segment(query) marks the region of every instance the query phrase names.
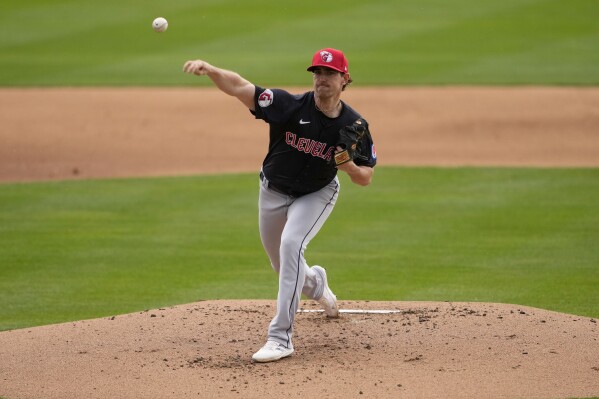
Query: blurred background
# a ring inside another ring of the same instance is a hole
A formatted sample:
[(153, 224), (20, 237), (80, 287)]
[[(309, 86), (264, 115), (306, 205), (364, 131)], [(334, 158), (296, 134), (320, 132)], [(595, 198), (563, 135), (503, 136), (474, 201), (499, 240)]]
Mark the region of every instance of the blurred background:
[[(122, 85), (183, 85), (188, 81), (179, 71), (184, 60), (199, 58), (240, 72), (250, 80), (265, 86), (282, 85), (306, 85), (306, 78), (302, 73), (315, 50), (325, 47), (343, 48), (350, 61), (350, 69), (357, 85), (506, 84), (594, 85), (599, 82), (599, 6), (596, 0), (503, 0), (375, 0), (367, 2), (352, 0), (337, 2), (314, 0), (301, 1), (181, 0), (139, 2), (110, 0), (100, 2), (88, 0), (3, 0), (0, 16), (0, 86)], [(151, 24), (158, 15), (169, 21), (169, 30), (161, 34), (152, 31)], [(196, 83), (210, 85), (206, 80)]]

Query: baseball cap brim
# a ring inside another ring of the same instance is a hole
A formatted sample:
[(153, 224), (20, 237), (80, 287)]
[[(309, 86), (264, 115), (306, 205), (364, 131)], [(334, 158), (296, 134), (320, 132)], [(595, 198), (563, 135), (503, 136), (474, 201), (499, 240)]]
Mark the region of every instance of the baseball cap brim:
[(313, 65), (309, 67), (306, 69), (311, 72), (315, 69), (318, 68), (325, 68), (337, 71), (342, 73), (346, 73), (345, 71), (338, 68), (333, 67), (329, 65)]

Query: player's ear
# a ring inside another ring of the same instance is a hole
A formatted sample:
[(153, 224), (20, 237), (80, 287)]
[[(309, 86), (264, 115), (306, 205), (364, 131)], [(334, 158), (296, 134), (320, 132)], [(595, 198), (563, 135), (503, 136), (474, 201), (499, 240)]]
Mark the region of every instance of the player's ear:
[(347, 73), (343, 73), (342, 76), (343, 77), (342, 90), (345, 90), (347, 87), (351, 82), (351, 78), (349, 74)]

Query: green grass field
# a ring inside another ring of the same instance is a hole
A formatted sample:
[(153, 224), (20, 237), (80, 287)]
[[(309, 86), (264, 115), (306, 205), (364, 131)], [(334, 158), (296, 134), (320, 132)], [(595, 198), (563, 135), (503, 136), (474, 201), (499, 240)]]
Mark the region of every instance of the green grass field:
[[(288, 2), (228, 0), (208, 1), (179, 0), (138, 2), (75, 0), (10, 0), (3, 2), (0, 18), (0, 86), (121, 85), (189, 85), (193, 81), (179, 71), (187, 59), (202, 58), (221, 66), (236, 70), (252, 81), (262, 85), (304, 85), (310, 82), (305, 70), (314, 51), (329, 46), (343, 49), (348, 54), (352, 74), (357, 85), (420, 84), (543, 84), (584, 85), (599, 84), (599, 3), (595, 0), (452, 0), (396, 0), (325, 2), (314, 0)], [(151, 22), (157, 15), (169, 19), (169, 30), (159, 35), (151, 30)], [(207, 80), (193, 79), (194, 84), (210, 84)]]
[[(526, 305), (599, 318), (599, 246), (599, 169), (378, 168), (374, 183), (368, 189), (353, 185), (342, 175), (342, 194), (333, 215), (307, 250), (308, 262), (325, 265), (340, 299), (502, 302)], [(0, 304), (0, 330), (103, 316), (206, 299), (276, 298), (276, 278), (260, 245), (257, 223), (257, 177), (253, 174), (237, 175), (170, 178), (53, 182), (0, 185)]]

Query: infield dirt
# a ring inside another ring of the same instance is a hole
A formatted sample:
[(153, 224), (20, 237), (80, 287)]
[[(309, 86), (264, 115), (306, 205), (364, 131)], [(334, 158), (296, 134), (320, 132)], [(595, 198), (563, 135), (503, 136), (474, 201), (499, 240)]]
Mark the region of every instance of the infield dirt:
[[(268, 146), (267, 124), (257, 120), (235, 99), (212, 89), (163, 88), (107, 89), (58, 88), (54, 89), (0, 89), (0, 181), (146, 176), (258, 171)], [(599, 166), (599, 88), (458, 88), (363, 88), (351, 87), (342, 99), (362, 113), (369, 122), (375, 141), (380, 165), (501, 166), (553, 166), (578, 167)]]
[[(390, 315), (346, 314), (334, 320), (317, 313), (301, 313), (297, 318), (294, 356), (272, 364), (251, 364), (250, 357), (264, 343), (266, 328), (276, 309), (274, 301), (207, 301), (99, 319), (2, 332), (0, 336), (0, 396), (8, 398), (261, 398), (265, 397), (382, 398), (560, 398), (599, 396), (599, 333), (596, 320), (515, 305), (475, 303), (389, 302), (340, 301), (341, 308), (401, 310)], [(267, 125), (253, 118), (236, 100), (210, 89), (72, 89), (0, 89), (0, 182), (44, 180), (170, 175), (257, 171), (267, 148)], [(381, 165), (599, 167), (599, 88), (387, 88), (365, 89), (353, 87), (343, 97), (370, 121)], [(314, 310), (315, 302), (304, 301), (302, 307)]]

